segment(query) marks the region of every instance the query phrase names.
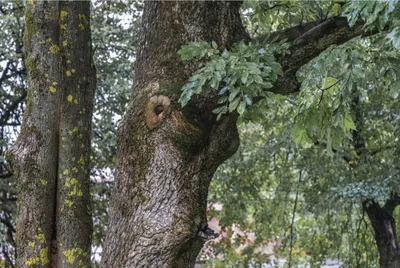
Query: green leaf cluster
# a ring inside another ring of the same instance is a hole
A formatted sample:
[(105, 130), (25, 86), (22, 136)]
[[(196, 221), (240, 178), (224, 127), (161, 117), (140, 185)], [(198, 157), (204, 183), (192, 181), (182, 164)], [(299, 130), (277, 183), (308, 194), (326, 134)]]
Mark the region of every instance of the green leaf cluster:
[(365, 30), (374, 30), (376, 29), (380, 31), (387, 29), (390, 30), (386, 37), (392, 44), (396, 49), (400, 49), (400, 6), (398, 0), (372, 1), (356, 1), (354, 0), (349, 3), (343, 14), (348, 17), (349, 21), (349, 25), (352, 26), (358, 22), (361, 18), (365, 22), (364, 26)]
[(183, 107), (189, 102), (193, 95), (199, 94), (206, 95), (212, 92), (218, 91), (218, 106), (212, 111), (218, 115), (218, 119), (224, 114), (230, 113), (235, 111), (242, 115), (247, 107), (252, 105), (254, 99), (268, 97), (266, 90), (271, 89), (278, 76), (282, 74), (281, 66), (275, 60), (274, 53), (287, 53), (287, 45), (283, 42), (261, 46), (257, 43), (246, 44), (242, 42), (234, 45), (229, 51), (225, 49), (220, 53), (215, 42), (209, 43), (202, 41), (197, 43), (192, 43), (183, 46), (178, 52), (183, 60), (207, 60), (203, 65), (189, 80), (183, 87), (179, 101)]
[(380, 91), (389, 92), (389, 96), (384, 93), (385, 98), (390, 96), (394, 100), (399, 96), (399, 85), (400, 71), (398, 67), (400, 62), (400, 53), (391, 44), (384, 41), (384, 34), (378, 34), (370, 38), (357, 38), (343, 45), (330, 48), (312, 61), (300, 71), (299, 77), (302, 82), (300, 94), (298, 98), (298, 108), (293, 135), (296, 142), (304, 146), (309, 146), (318, 140), (328, 145), (328, 152), (332, 154), (332, 149), (350, 141), (352, 137), (351, 133), (357, 129), (353, 119), (354, 113), (351, 108), (356, 97), (363, 102), (370, 102), (373, 95)]

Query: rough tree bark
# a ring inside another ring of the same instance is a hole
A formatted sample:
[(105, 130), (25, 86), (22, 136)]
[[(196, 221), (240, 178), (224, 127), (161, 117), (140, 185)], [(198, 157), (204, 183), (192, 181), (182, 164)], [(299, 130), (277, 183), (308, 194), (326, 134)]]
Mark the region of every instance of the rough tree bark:
[[(116, 267), (193, 267), (197, 256), (204, 242), (203, 238), (213, 236), (206, 224), (206, 205), (209, 183), (217, 167), (237, 150), (239, 141), (236, 125), (237, 114), (231, 114), (217, 121), (212, 112), (218, 98), (213, 94), (192, 99), (186, 108), (181, 109), (177, 101), (180, 94), (180, 89), (190, 75), (198, 68), (198, 64), (182, 62), (176, 53), (180, 46), (189, 42), (203, 40), (216, 42), (220, 48), (229, 48), (235, 41), (249, 38), (242, 25), (239, 12), (240, 2), (183, 2), (158, 1), (145, 3), (142, 24), (142, 30), (136, 65), (132, 98), (118, 133), (118, 157), (115, 176), (116, 182), (109, 209), (110, 218), (102, 262), (103, 268)], [(356, 36), (362, 34), (362, 27), (358, 25), (351, 29), (347, 25), (347, 21), (342, 18), (332, 18), (326, 21), (320, 21), (309, 25), (278, 33), (281, 38), (289, 38), (292, 44), (291, 55), (278, 60), (283, 64), (284, 76), (279, 79), (272, 91), (282, 93), (290, 93), (298, 90), (299, 86), (295, 78), (296, 70), (333, 44), (343, 43)]]
[(380, 205), (372, 199), (365, 200), (363, 203), (363, 209), (367, 214), (372, 225), (375, 233), (375, 240), (378, 248), (380, 259), (379, 257), (379, 262), (380, 268), (400, 268), (400, 250), (396, 233), (396, 226), (395, 221), (393, 217), (393, 212), (396, 206), (400, 205), (400, 201), (399, 196), (395, 195), (388, 199), (383, 207), (380, 207)]
[(43, 1), (30, 0), (26, 7), (26, 27), (24, 39), (25, 61), (28, 71), (28, 88), (27, 109), (24, 116), (21, 132), (9, 155), (9, 160), (12, 166), (18, 185), (18, 218), (16, 234), (17, 250), (17, 267), (89, 267), (92, 225), (90, 212), (89, 175), (89, 165), (91, 120), (95, 83), (95, 74), (92, 62), (90, 30), (90, 2), (84, 1), (71, 2)]

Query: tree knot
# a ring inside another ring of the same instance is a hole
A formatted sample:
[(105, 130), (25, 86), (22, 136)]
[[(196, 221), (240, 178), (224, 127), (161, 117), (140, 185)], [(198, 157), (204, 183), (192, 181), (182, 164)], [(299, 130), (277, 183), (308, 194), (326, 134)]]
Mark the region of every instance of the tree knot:
[(216, 239), (219, 235), (206, 224), (200, 229), (197, 235), (205, 241), (212, 240), (212, 239)]
[(170, 100), (168, 97), (161, 95), (157, 95), (159, 96), (152, 96), (149, 100), (147, 104), (145, 115), (146, 124), (149, 129), (153, 129), (170, 114)]

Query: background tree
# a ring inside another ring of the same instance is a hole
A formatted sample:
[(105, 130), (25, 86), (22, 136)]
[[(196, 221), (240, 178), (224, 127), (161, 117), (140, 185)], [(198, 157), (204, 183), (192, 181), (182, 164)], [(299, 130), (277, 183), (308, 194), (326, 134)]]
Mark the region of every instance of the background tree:
[(25, 63), (28, 69), (28, 101), (21, 132), (10, 154), (9, 160), (17, 180), (19, 205), (18, 218), (16, 231), (17, 253), (16, 266), (21, 267), (76, 267), (76, 265), (89, 266), (92, 226), (90, 210), (89, 175), (89, 166), (91, 121), (95, 83), (95, 75), (92, 60), (90, 33), (90, 2), (36, 2), (30, 1), (25, 11), (26, 28), (24, 37)]
[(5, 3), (3, 1), (0, 5), (0, 28), (2, 29), (0, 41), (0, 197), (0, 235), (1, 255), (0, 266), (5, 267), (15, 267), (15, 223), (16, 201), (16, 188), (11, 171), (6, 164), (4, 157), (5, 152), (15, 137), (17, 128), (20, 124), (26, 95), (26, 72), (23, 66), (22, 39), (23, 33), (23, 7), (22, 3), (14, 2)]
[[(92, 261), (98, 263), (107, 220), (106, 206), (108, 202), (110, 185), (112, 178), (111, 171), (115, 156), (115, 140), (116, 122), (122, 115), (131, 83), (131, 65), (134, 58), (134, 43), (137, 26), (135, 25), (139, 19), (140, 6), (132, 1), (122, 2), (108, 1), (92, 2), (92, 20), (94, 51), (94, 57), (97, 68), (97, 87), (95, 107), (96, 112), (93, 121), (93, 147), (91, 171), (92, 185), (91, 189), (93, 201), (92, 208), (94, 227)], [(24, 6), (22, 2), (0, 3), (3, 16), (0, 18), (1, 28), (5, 29), (1, 49), (2, 58), (1, 67), (7, 66), (3, 73), (1, 100), (2, 105), (6, 105), (0, 110), (5, 113), (1, 121), (5, 123), (3, 129), (2, 157), (4, 157), (4, 153), (15, 140), (19, 132), (25, 106), (26, 88), (26, 76), (23, 62), (22, 43), (24, 24)], [(16, 191), (14, 182), (3, 158), (1, 158), (4, 170), (2, 174), (2, 196), (7, 199), (2, 200), (4, 218), (1, 225), (2, 230), (1, 246), (4, 251), (2, 255), (8, 260), (6, 264), (12, 266), (15, 262), (15, 245), (13, 237), (15, 232), (16, 200)], [(10, 46), (9, 40), (14, 40), (14, 44), (20, 45)], [(118, 33), (125, 31), (123, 35)]]

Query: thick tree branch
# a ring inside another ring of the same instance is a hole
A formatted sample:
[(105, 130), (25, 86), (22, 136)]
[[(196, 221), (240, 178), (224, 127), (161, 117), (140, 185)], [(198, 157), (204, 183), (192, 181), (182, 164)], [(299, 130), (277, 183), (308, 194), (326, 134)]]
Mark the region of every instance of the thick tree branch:
[(287, 94), (299, 91), (300, 85), (296, 78), (296, 74), (299, 69), (328, 48), (333, 45), (337, 45), (345, 43), (353, 38), (364, 34), (369, 36), (374, 32), (364, 33), (362, 23), (358, 23), (350, 29), (347, 19), (343, 17), (333, 17), (323, 21), (317, 21), (297, 26), (281, 31), (273, 33), (270, 36), (279, 40), (287, 39), (291, 43), (290, 54), (282, 57), (278, 57), (277, 60), (282, 66), (283, 74), (278, 80), (270, 91), (281, 94)]

